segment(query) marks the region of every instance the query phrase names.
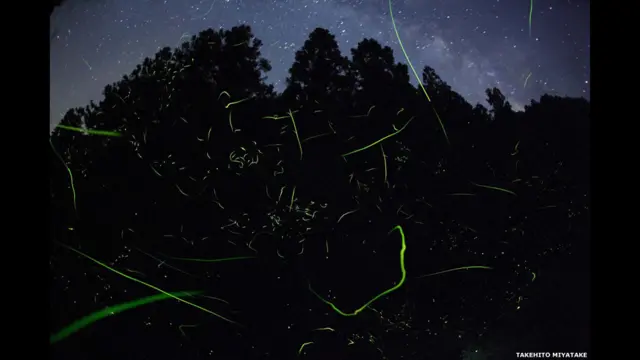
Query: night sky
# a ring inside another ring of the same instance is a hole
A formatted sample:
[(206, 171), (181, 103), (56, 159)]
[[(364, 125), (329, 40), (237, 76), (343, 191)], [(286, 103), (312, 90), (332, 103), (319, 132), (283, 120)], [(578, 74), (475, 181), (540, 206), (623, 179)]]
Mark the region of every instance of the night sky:
[[(373, 38), (393, 49), (396, 61), (405, 62), (393, 30), (387, 0), (163, 0), (68, 0), (64, 5), (56, 9), (51, 16), (50, 99), (50, 125), (54, 126), (69, 107), (86, 106), (90, 100), (100, 101), (103, 87), (118, 80), (146, 57), (152, 57), (159, 48), (166, 46), (176, 47), (187, 38), (207, 28), (230, 28), (239, 24), (249, 24), (257, 38), (263, 41), (262, 54), (274, 66), (266, 80), (282, 92), (287, 71), (293, 61), (295, 51), (300, 49), (310, 32), (317, 27), (327, 28), (336, 36), (344, 55), (350, 55), (350, 49), (365, 37)], [(585, 0), (534, 0), (529, 34), (530, 1), (522, 0), (395, 0), (393, 4), (394, 15), (403, 43), (416, 70), (420, 71), (425, 64), (433, 67), (442, 78), (471, 103), (484, 101), (486, 87), (499, 87), (517, 110), (544, 93), (590, 98), (590, 59), (589, 2)]]

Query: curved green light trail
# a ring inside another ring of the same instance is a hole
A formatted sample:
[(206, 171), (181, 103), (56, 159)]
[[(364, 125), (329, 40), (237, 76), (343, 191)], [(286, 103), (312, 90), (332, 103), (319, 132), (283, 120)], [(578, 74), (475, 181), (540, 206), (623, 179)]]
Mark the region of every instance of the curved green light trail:
[(202, 291), (182, 291), (172, 293), (169, 295), (162, 293), (146, 297), (125, 303), (107, 307), (101, 310), (95, 312), (80, 319), (75, 321), (58, 332), (50, 336), (50, 344), (53, 344), (66, 338), (84, 328), (106, 317), (120, 313), (124, 311), (154, 302), (179, 297), (184, 297), (193, 296), (202, 293)]
[(398, 230), (400, 234), (401, 238), (402, 244), (400, 252), (400, 264), (402, 276), (400, 282), (396, 285), (382, 292), (374, 297), (359, 308), (354, 311), (350, 313), (345, 312), (341, 310), (335, 305), (331, 302), (323, 298), (317, 293), (313, 289), (309, 283), (309, 290), (324, 303), (331, 307), (334, 311), (343, 316), (349, 317), (350, 316), (354, 316), (361, 312), (374, 302), (384, 296), (385, 296), (401, 287), (404, 283), (406, 279), (405, 259), (404, 256), (406, 249), (406, 245), (405, 236), (402, 227), (398, 225), (391, 229), (389, 233), (393, 232), (394, 230)]
[(423, 278), (427, 277), (446, 273), (456, 271), (462, 270), (477, 269), (485, 269), (489, 270), (493, 269), (493, 268), (486, 266), (482, 266), (478, 265), (476, 266), (468, 266), (455, 268), (441, 271), (429, 274), (419, 276), (419, 277), (416, 278)]

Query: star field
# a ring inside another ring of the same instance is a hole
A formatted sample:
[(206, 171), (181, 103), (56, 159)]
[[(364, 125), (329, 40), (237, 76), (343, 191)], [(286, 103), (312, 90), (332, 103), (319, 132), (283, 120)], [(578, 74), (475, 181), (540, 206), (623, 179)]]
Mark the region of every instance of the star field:
[[(275, 85), (276, 90), (282, 91), (287, 73), (297, 51), (315, 27), (325, 27), (335, 35), (343, 54), (350, 56), (350, 49), (364, 38), (373, 38), (392, 48), (397, 62), (405, 62), (393, 30), (387, 0), (356, 1), (350, 0), (167, 0), (69, 0), (51, 14), (50, 74), (50, 127), (54, 126), (69, 108), (87, 105), (90, 100), (99, 101), (104, 86), (119, 80), (146, 57), (151, 57), (160, 47), (180, 45), (183, 40), (207, 28), (230, 28), (239, 24), (249, 24), (257, 38), (263, 40), (262, 55), (271, 61), (273, 70), (267, 74), (267, 82)], [(584, 0), (534, 0), (529, 34), (530, 1), (482, 0), (397, 0), (392, 2), (395, 21), (408, 54), (417, 71), (426, 65), (433, 67), (440, 76), (471, 103), (484, 102), (487, 87), (499, 87), (515, 108), (520, 109), (532, 99), (545, 93), (590, 98), (590, 65), (589, 2)]]

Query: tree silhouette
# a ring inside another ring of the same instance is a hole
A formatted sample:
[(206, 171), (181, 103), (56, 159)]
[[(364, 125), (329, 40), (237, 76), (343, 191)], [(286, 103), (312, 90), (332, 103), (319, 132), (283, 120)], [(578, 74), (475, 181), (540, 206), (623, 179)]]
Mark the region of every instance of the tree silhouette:
[[(246, 25), (226, 30), (205, 30), (176, 49), (166, 48), (147, 58), (120, 81), (105, 87), (102, 101), (68, 111), (51, 137), (51, 233), (55, 240), (79, 248), (120, 270), (141, 272), (149, 282), (163, 289), (200, 289), (233, 305), (222, 313), (252, 327), (219, 330), (230, 324), (200, 319), (197, 313), (184, 313), (185, 320), (172, 319), (172, 311), (158, 316), (165, 323), (200, 324), (190, 329), (188, 346), (175, 338), (177, 329), (158, 327), (158, 335), (127, 337), (114, 330), (113, 340), (132, 343), (128, 358), (142, 357), (142, 348), (159, 347), (165, 357), (190, 358), (209, 350), (211, 333), (216, 332), (216, 353), (233, 358), (292, 358), (301, 344), (316, 336), (306, 352), (311, 358), (335, 354), (371, 358), (429, 357), (453, 358), (482, 342), (496, 355), (511, 351), (497, 339), (537, 323), (547, 313), (567, 313), (567, 307), (537, 293), (550, 288), (577, 302), (570, 292), (583, 294), (584, 288), (574, 281), (589, 263), (589, 101), (545, 95), (516, 112), (497, 87), (486, 91), (489, 108), (470, 104), (426, 65), (421, 76), (430, 101), (411, 83), (406, 65), (396, 63), (391, 49), (365, 38), (345, 58), (329, 30), (316, 28), (295, 56), (283, 93), (264, 83), (271, 65), (260, 55), (261, 42)], [(551, 320), (517, 347), (534, 350), (550, 343), (569, 351), (586, 351), (589, 341), (574, 328), (585, 327), (583, 313), (573, 308), (576, 315), (565, 325)], [(309, 291), (309, 284), (325, 297), (330, 288), (338, 307), (354, 309), (398, 280), (399, 234), (387, 231), (400, 223), (407, 238), (406, 272), (410, 275), (401, 289), (371, 304), (361, 316), (342, 318)], [(105, 286), (81, 268), (76, 255), (55, 247), (52, 269), (54, 280), (72, 273), (85, 286), (64, 298), (78, 298)], [(90, 312), (91, 306), (60, 312), (52, 322), (57, 329)], [(418, 279), (420, 275), (469, 265), (487, 265), (492, 271), (473, 270)], [(173, 258), (210, 259), (254, 255), (248, 262), (196, 263)], [(545, 329), (561, 327), (574, 335), (555, 342)], [(432, 109), (440, 113), (452, 143), (445, 142)], [(332, 328), (334, 337), (314, 335), (322, 324)], [(90, 134), (89, 130), (111, 130), (121, 135), (109, 137)], [(69, 346), (58, 351), (68, 359), (79, 351)], [(68, 307), (62, 297), (53, 294), (57, 308)], [(122, 357), (111, 347), (105, 358)], [(124, 280), (113, 273), (113, 289)], [(282, 332), (295, 323), (297, 334)], [(113, 296), (129, 299), (133, 291)], [(55, 292), (67, 286), (55, 281)]]
[(61, 6), (61, 5), (63, 2), (63, 0), (51, 0), (49, 10), (49, 14), (51, 15), (55, 9), (57, 7)]
[(348, 96), (351, 92), (349, 76), (350, 72), (348, 59), (342, 56), (334, 36), (325, 29), (317, 28), (310, 34), (308, 39), (300, 50), (296, 52), (295, 59), (289, 71), (290, 76), (286, 79), (287, 87), (283, 94), (283, 98), (288, 101), (298, 100), (300, 104), (311, 104), (315, 102), (325, 105), (330, 98), (337, 100), (344, 96)]

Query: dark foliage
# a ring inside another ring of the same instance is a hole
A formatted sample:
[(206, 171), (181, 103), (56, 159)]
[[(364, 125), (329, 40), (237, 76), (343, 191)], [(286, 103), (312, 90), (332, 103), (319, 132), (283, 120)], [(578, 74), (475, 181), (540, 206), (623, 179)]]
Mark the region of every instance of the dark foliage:
[(61, 0), (51, 0), (49, 10), (49, 14), (51, 14), (54, 10), (57, 7), (61, 5), (63, 1)]
[[(88, 135), (57, 128), (51, 142), (70, 170), (77, 198), (75, 207), (69, 174), (55, 153), (50, 152), (52, 239), (73, 246), (114, 268), (168, 291), (205, 290), (207, 296), (192, 301), (245, 325), (240, 327), (175, 301), (153, 304), (105, 319), (54, 345), (53, 352), (61, 358), (162, 359), (294, 359), (302, 343), (311, 342), (300, 356), (309, 359), (501, 359), (515, 357), (514, 351), (588, 351), (589, 161), (589, 101), (545, 95), (516, 112), (498, 89), (487, 89), (488, 107), (470, 104), (426, 66), (421, 78), (431, 102), (411, 83), (407, 66), (396, 62), (391, 49), (367, 38), (351, 51), (351, 60), (341, 54), (332, 33), (317, 28), (297, 53), (282, 95), (263, 82), (270, 67), (248, 26), (227, 30), (205, 30), (177, 49), (164, 48), (117, 83), (105, 87), (103, 101), (67, 112), (62, 125), (119, 132), (121, 137)], [(98, 309), (150, 295), (154, 292), (59, 246), (52, 245), (52, 332)], [(400, 235), (387, 232), (396, 225), (403, 226), (407, 243), (406, 261), (407, 279), (403, 286), (355, 317), (341, 317), (308, 290), (308, 284), (346, 310), (354, 310), (401, 278), (398, 261)], [(170, 258), (214, 258), (249, 255), (256, 259), (218, 263), (197, 263)], [(421, 275), (469, 265), (491, 266), (492, 270), (465, 270), (417, 279)], [(402, 132), (360, 152), (341, 156), (387, 136), (408, 123)], [(432, 109), (439, 112), (451, 142), (447, 143)], [(336, 331), (313, 331), (326, 326)]]

